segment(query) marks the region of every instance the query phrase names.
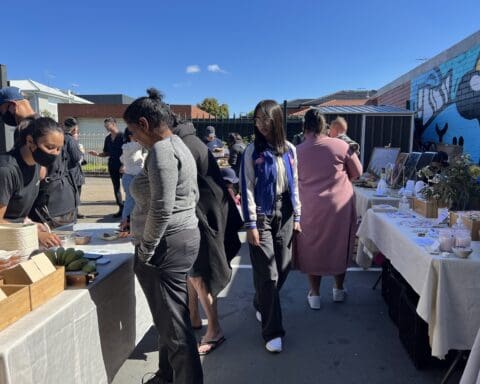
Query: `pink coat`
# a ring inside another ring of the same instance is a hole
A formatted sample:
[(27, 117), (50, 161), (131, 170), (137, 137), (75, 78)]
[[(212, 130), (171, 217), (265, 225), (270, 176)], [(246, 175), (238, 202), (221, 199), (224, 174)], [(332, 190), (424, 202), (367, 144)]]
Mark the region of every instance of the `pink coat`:
[(350, 180), (359, 177), (362, 173), (362, 166), (357, 156), (344, 141), (322, 135), (318, 136), (308, 133), (304, 142), (297, 147), (299, 192), (302, 209), (301, 223), (302, 233), (296, 235), (294, 261), (296, 267), (305, 273), (319, 276), (326, 275), (337, 275), (345, 272), (352, 254), (356, 227), (356, 216), (354, 190)]

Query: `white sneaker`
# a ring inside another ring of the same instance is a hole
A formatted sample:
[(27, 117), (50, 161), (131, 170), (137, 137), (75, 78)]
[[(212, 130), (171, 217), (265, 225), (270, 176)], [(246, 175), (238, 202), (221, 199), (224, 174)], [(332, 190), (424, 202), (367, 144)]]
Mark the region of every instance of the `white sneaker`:
[(344, 289), (341, 289), (333, 288), (333, 301), (336, 302), (342, 302), (346, 299), (345, 298), (347, 291), (344, 287)]
[(316, 295), (312, 295), (311, 296), (310, 291), (307, 296), (308, 303), (311, 309), (314, 310), (319, 310), (321, 307), (321, 297)]
[(282, 338), (281, 340), (280, 336), (269, 341), (265, 344), (266, 349), (270, 352), (273, 353), (278, 353), (282, 352)]
[(256, 316), (257, 322), (258, 320), (261, 324), (262, 320), (262, 316), (260, 312), (258, 311), (256, 311)]

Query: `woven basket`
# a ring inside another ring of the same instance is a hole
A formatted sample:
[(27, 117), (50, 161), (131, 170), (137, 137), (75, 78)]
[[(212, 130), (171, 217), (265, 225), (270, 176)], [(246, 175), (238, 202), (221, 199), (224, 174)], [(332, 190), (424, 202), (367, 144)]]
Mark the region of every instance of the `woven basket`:
[(0, 249), (8, 251), (18, 250), (21, 256), (28, 257), (31, 253), (39, 248), (37, 228), (36, 224), (29, 224), (14, 223), (10, 224), (0, 224)]

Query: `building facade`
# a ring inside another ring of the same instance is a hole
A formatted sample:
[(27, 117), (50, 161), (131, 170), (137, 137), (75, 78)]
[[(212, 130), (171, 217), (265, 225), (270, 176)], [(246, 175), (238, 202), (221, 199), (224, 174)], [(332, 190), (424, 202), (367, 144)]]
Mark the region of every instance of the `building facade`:
[(480, 30), (380, 89), (375, 96), (369, 103), (380, 105), (387, 104), (409, 109), (416, 112), (418, 134), (424, 142), (429, 142), (450, 144), (455, 143), (463, 143), (464, 151), (469, 154), (475, 162), (479, 162), (480, 158)]

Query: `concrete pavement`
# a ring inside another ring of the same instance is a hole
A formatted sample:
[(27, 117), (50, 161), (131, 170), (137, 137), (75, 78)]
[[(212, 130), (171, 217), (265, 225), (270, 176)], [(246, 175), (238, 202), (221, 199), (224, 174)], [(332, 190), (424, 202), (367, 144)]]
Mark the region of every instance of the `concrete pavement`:
[[(439, 383), (447, 368), (446, 364), (435, 364), (421, 371), (414, 367), (398, 337), (398, 330), (389, 318), (379, 288), (374, 292), (371, 288), (380, 273), (373, 271), (352, 271), (347, 274), (348, 297), (345, 303), (332, 303), (332, 278), (325, 278), (322, 282), (322, 308), (318, 311), (311, 311), (306, 303), (307, 285), (305, 277), (297, 271), (292, 271), (281, 294), (285, 329), (287, 333), (284, 342), (284, 352), (274, 356), (265, 350), (252, 305), (253, 287), (248, 248), (244, 242), (239, 256), (232, 262), (234, 275), (230, 284), (222, 293), (218, 303), (220, 319), (227, 341), (208, 356), (202, 357), (205, 378), (204, 382), (213, 384), (224, 383), (232, 384), (255, 383), (323, 383), (330, 384), (369, 383), (414, 384)], [(147, 372), (156, 372), (158, 357), (156, 349), (156, 330), (152, 327), (114, 378), (113, 384), (128, 384), (141, 383), (142, 376)], [(116, 221), (109, 216), (117, 211), (113, 200), (113, 190), (109, 179), (88, 178), (82, 194), (82, 204), (80, 211), (89, 216), (85, 221)], [(458, 383), (460, 371), (449, 383)], [(205, 330), (196, 332), (199, 340)]]

